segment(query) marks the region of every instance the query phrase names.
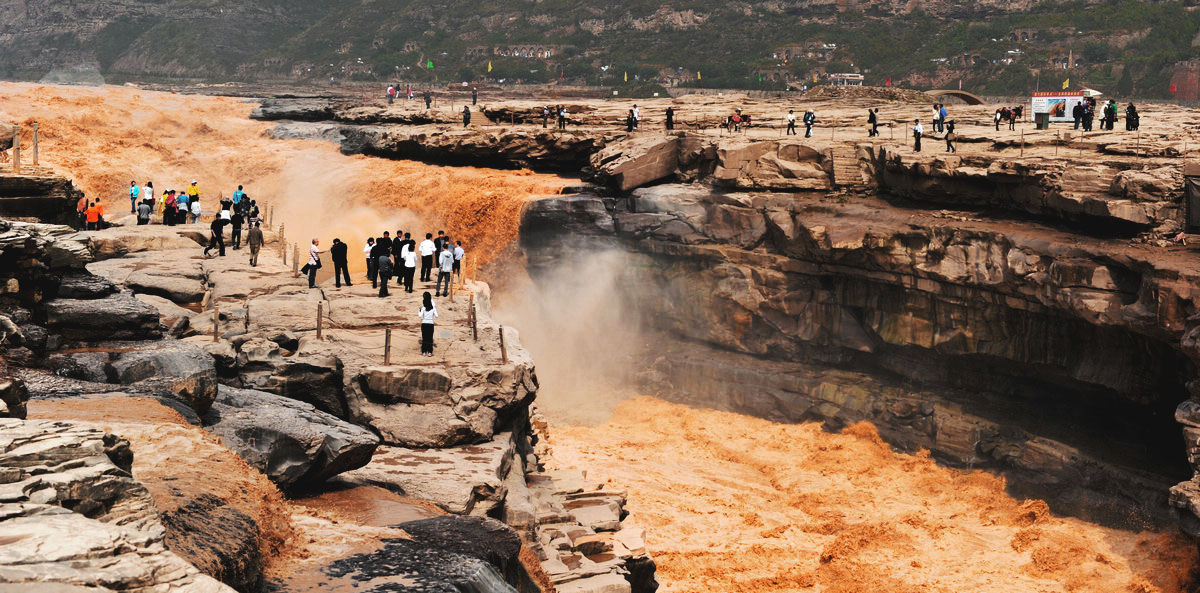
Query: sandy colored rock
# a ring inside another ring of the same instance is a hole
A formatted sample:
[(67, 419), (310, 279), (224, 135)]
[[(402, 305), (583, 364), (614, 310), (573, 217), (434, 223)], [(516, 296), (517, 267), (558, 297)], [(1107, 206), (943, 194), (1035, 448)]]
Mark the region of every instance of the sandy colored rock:
[(164, 530), (152, 497), (145, 487), (130, 477), (132, 458), (128, 441), (107, 433), (62, 422), (0, 420), (0, 471), (5, 473), (5, 484), (0, 487), (0, 536), (7, 544), (0, 553), (0, 583), (15, 584), (35, 582), (83, 586), (104, 583), (113, 590), (139, 592), (230, 593), (234, 590), (202, 574), (164, 546)]
[(503, 482), (513, 457), (512, 434), (499, 432), (493, 440), (485, 443), (435, 449), (409, 449), (387, 445), (379, 447), (366, 467), (342, 474), (342, 480), (379, 486), (400, 494), (432, 502), (451, 513), (483, 516), (500, 506), (504, 500), (507, 492)]

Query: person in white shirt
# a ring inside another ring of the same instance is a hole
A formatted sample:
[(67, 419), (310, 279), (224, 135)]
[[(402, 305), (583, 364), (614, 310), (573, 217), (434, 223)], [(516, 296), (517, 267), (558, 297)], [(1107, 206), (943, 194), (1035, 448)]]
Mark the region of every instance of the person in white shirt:
[(190, 202), (190, 207), (193, 219), (192, 220), (193, 224), (200, 222), (201, 213), (202, 213), (200, 202), (198, 200)]
[(795, 128), (796, 118), (794, 111), (790, 109), (786, 117), (787, 122), (787, 126), (786, 135), (796, 135), (797, 132)]
[(308, 277), (309, 288), (315, 288), (315, 281), (317, 269), (321, 267), (320, 255), (323, 251), (319, 249), (319, 240), (315, 238), (312, 241), (309, 252), (309, 260), (305, 267)]
[(438, 317), (438, 313), (433, 303), (430, 293), (427, 291), (423, 293), (423, 303), (418, 313), (421, 323), (422, 338), (421, 343), (421, 353), (425, 356), (433, 357), (433, 338), (435, 325), (435, 321)]
[[(448, 296), (450, 291), (450, 283), (454, 262), (454, 256), (449, 243), (445, 243), (438, 258), (438, 274), (434, 296)], [(443, 283), (445, 287), (443, 292), (442, 288)]]
[(457, 241), (453, 251), (454, 259), (453, 268), (453, 272), (460, 276), (461, 276), (461, 262), (465, 254), (461, 241)]
[(914, 125), (912, 129), (914, 141), (914, 152), (921, 152), (921, 139), (923, 135), (923, 128), (919, 120), (919, 119), (914, 120)]
[(403, 268), (403, 280), (406, 292), (413, 293), (413, 283), (416, 272), (417, 258), (417, 253), (411, 247), (411, 241), (406, 249), (402, 252)]
[(632, 110), (633, 118), (633, 124), (635, 129), (639, 128), (640, 120), (640, 110), (635, 103)]
[(375, 243), (374, 237), (369, 237), (362, 251), (367, 264), (367, 278), (372, 281), (373, 285), (376, 283), (376, 274), (375, 263), (370, 255)]
[(421, 259), (421, 272), (420, 281), (427, 282), (431, 280), (431, 273), (434, 266), (434, 254), (436, 251), (436, 246), (432, 239), (432, 233), (427, 233), (425, 239), (419, 244), (418, 249)]

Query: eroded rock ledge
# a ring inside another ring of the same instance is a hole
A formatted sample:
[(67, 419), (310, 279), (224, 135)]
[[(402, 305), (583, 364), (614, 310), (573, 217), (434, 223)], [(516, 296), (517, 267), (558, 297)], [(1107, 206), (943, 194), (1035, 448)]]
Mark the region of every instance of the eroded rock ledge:
[(5, 542), (0, 557), (0, 584), (54, 583), (60, 586), (102, 587), (110, 591), (201, 593), (234, 593), (234, 589), (204, 575), (164, 545), (166, 532), (148, 490), (129, 475), (132, 456), (128, 441), (96, 429), (82, 428), (61, 422), (0, 419), (0, 541)]
[(954, 465), (992, 467), (1009, 474), (1022, 492), (1043, 496), (1055, 509), (1135, 527), (1174, 521), (1167, 502), (1169, 486), (1192, 474), (1172, 418), (1175, 407), (1187, 399), (1199, 358), (1191, 344), (1200, 278), (1190, 256), (1118, 240), (1090, 239), (1026, 222), (1017, 224), (956, 214), (902, 209), (874, 198), (839, 199), (810, 194), (720, 192), (703, 186), (666, 185), (635, 190), (630, 197), (562, 196), (531, 202), (523, 218), (521, 239), (531, 269), (535, 274), (594, 252), (615, 249), (630, 255), (621, 280), (649, 332), (665, 332), (682, 345), (648, 351), (642, 379), (660, 395), (789, 421), (825, 420), (834, 428), (859, 419), (873, 420), (890, 442), (909, 451), (923, 446)]
[[(406, 347), (393, 349), (391, 365), (380, 359), (384, 328), (416, 336), (413, 296), (384, 300), (362, 285), (342, 291), (311, 290), (268, 248), (256, 269), (234, 254), (224, 259), (204, 259), (190, 229), (118, 228), (83, 235), (60, 227), (13, 224), (0, 233), (0, 258), (17, 263), (13, 290), (0, 295), (3, 353), (21, 364), (12, 381), (1, 385), (5, 415), (22, 416), (26, 398), (39, 401), (138, 398), (155, 399), (209, 432), (279, 488), (291, 492), (317, 488), (336, 475), (345, 483), (378, 485), (402, 496), (430, 501), (450, 513), (474, 518), (448, 517), (433, 526), (404, 524), (405, 531), (420, 530), (425, 539), (381, 542), (379, 550), (324, 567), (325, 572), (362, 580), (361, 591), (386, 590), (386, 582), (375, 579), (381, 569), (401, 569), (432, 591), (448, 586), (534, 593), (547, 579), (540, 565), (555, 569), (554, 582), (572, 583), (575, 591), (653, 592), (654, 565), (645, 549), (568, 541), (545, 547), (534, 531), (547, 519), (538, 506), (565, 509), (574, 495), (541, 473), (543, 451), (529, 415), (538, 386), (534, 365), (514, 328), (505, 328), (507, 360), (502, 360), (498, 324), (491, 318), (488, 286), (469, 282), (456, 300), (439, 302), (438, 360), (430, 361)], [(231, 508), (221, 497), (191, 490), (176, 493), (179, 504), (151, 516), (166, 534), (160, 541), (211, 575), (244, 592), (260, 590), (267, 557), (255, 518)], [(591, 532), (621, 531), (623, 515), (575, 518), (575, 529)], [(467, 541), (438, 541), (438, 537), (476, 535), (496, 550), (474, 550)], [(476, 304), (477, 340), (467, 325), (467, 302)], [(604, 508), (622, 508), (624, 494), (604, 493)], [(318, 306), (325, 335), (316, 334)], [(532, 490), (527, 482), (540, 480), (541, 490)], [(37, 571), (58, 570), (51, 562)]]

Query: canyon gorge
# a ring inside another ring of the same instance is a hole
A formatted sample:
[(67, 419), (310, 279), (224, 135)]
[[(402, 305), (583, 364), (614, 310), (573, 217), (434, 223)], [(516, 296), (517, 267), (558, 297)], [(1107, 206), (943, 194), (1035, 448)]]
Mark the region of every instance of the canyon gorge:
[[(0, 420), (1, 541), (22, 542), (0, 556), (0, 582), (23, 583), (39, 572), (63, 583), (116, 590), (245, 591), (351, 590), (604, 591), (1189, 591), (1195, 587), (1200, 516), (1199, 266), (1189, 238), (1194, 111), (1167, 105), (1146, 108), (1141, 133), (991, 129), (989, 107), (955, 106), (960, 153), (946, 154), (935, 140), (915, 153), (901, 131), (926, 104), (880, 103), (884, 137), (869, 138), (861, 124), (869, 98), (818, 103), (822, 124), (813, 138), (792, 139), (777, 126), (783, 103), (735, 96), (638, 100), (649, 119), (638, 132), (623, 132), (624, 101), (568, 100), (573, 121), (565, 132), (542, 128), (535, 99), (487, 97), (469, 128), (453, 123), (466, 98), (449, 96), (435, 110), (323, 94), (250, 100), (120, 87), (75, 88), (1, 82), (0, 121), (41, 125), (43, 164), (23, 175), (0, 174), (6, 414), (28, 420)], [(469, 273), (442, 308), (437, 363), (415, 360), (416, 300), (396, 292), (385, 302), (360, 286), (362, 262), (354, 256), (355, 288), (308, 290), (289, 268), (294, 246), (340, 237), (356, 251), (368, 235), (396, 229), (444, 230), (467, 245)], [(200, 258), (207, 226), (127, 226), (83, 234), (65, 226), (79, 194), (104, 200), (111, 223), (123, 218), (129, 179), (182, 185), (195, 176), (211, 197), (240, 185), (273, 211), (261, 268), (248, 267), (243, 257)], [(137, 550), (144, 576), (87, 580), (119, 564), (65, 570), (35, 553), (31, 545), (101, 524), (108, 539), (80, 541), (94, 550)], [(715, 127), (735, 107), (771, 115), (742, 134)], [(681, 129), (662, 132), (658, 114), (671, 105)], [(401, 336), (384, 360), (382, 330)]]

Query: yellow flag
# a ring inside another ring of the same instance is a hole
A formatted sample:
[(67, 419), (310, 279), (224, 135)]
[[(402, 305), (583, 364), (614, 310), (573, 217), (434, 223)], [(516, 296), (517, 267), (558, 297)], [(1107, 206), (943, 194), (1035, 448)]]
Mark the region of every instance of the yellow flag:
[(1062, 88), (1064, 90), (1068, 89), (1070, 83), (1070, 79), (1069, 78), (1063, 81)]
[(813, 72), (812, 75), (812, 79), (814, 83), (817, 82), (818, 82), (818, 77), (817, 73)]
[(627, 82), (628, 80), (628, 75), (626, 71), (624, 74), (624, 81)]
[(487, 70), (489, 73), (491, 72), (493, 68), (492, 66), (492, 62), (489, 60), (487, 68)]
[(700, 71), (697, 71), (697, 80), (701, 80), (702, 79)]

